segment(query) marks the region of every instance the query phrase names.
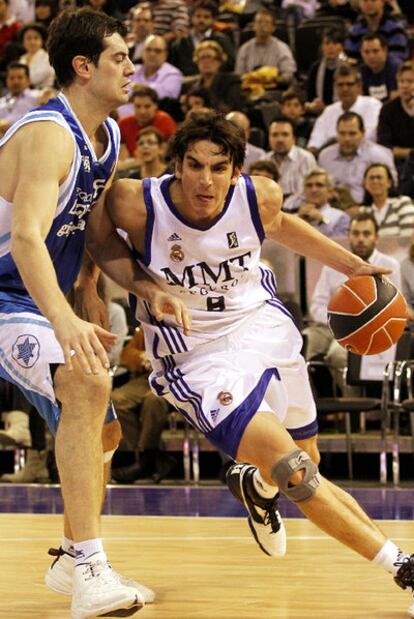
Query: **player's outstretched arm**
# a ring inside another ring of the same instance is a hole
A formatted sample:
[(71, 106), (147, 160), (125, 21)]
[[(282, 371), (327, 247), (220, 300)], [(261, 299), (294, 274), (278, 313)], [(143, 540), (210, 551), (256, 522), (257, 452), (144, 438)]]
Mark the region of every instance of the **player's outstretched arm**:
[(19, 130), (6, 146), (10, 169), (15, 171), (15, 178), (8, 197), (13, 204), (11, 230), (11, 252), (27, 290), (44, 316), (52, 323), (57, 339), (62, 347), (66, 364), (72, 369), (71, 359), (74, 351), (78, 356), (81, 365), (86, 373), (98, 372), (97, 356), (104, 366), (109, 366), (105, 348), (110, 348), (115, 338), (111, 334), (96, 326), (80, 320), (72, 310), (59, 287), (55, 270), (46, 246), (45, 240), (53, 222), (58, 197), (59, 185), (67, 176), (74, 153), (74, 143), (69, 133), (54, 123), (33, 123)]
[(274, 240), (295, 252), (318, 261), (345, 274), (349, 277), (376, 273), (381, 274), (387, 274), (392, 273), (390, 269), (369, 264), (334, 241), (322, 234), (312, 226), (296, 216), (281, 211), (283, 198), (280, 188), (274, 181), (261, 177), (254, 177), (254, 183), (257, 190), (259, 209), (264, 230), (267, 238)]
[(97, 266), (120, 286), (149, 303), (156, 320), (162, 320), (166, 314), (173, 314), (176, 320), (183, 328), (184, 334), (188, 335), (191, 327), (191, 320), (189, 312), (181, 300), (162, 290), (141, 267), (134, 258), (127, 243), (117, 230), (122, 230), (127, 234), (135, 249), (142, 255), (144, 250), (146, 223), (146, 211), (142, 191), (142, 182), (126, 179), (116, 181), (106, 194), (105, 199), (100, 201), (94, 208), (89, 220), (87, 232), (87, 249)]

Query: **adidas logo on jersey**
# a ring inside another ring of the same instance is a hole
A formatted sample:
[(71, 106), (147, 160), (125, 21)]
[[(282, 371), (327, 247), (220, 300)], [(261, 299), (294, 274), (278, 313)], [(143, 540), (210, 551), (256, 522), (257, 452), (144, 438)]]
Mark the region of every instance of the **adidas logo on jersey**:
[(180, 236), (176, 233), (174, 233), (168, 237), (168, 241), (175, 241), (182, 240)]

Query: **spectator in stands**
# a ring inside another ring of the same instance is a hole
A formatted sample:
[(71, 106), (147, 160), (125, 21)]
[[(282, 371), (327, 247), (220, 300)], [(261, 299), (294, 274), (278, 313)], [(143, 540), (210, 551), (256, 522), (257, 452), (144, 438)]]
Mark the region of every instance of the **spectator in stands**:
[(19, 62), (29, 67), (30, 83), (32, 87), (37, 89), (47, 87), (53, 87), (55, 80), (55, 73), (49, 61), (49, 55), (45, 48), (45, 44), (47, 36), (47, 31), (44, 26), (36, 23), (29, 23), (23, 27), (19, 33), (25, 52), (20, 58)]
[(354, 112), (346, 112), (339, 117), (337, 124), (337, 143), (327, 147), (320, 152), (318, 159), (320, 166), (329, 172), (337, 184), (342, 185), (348, 188), (357, 204), (362, 204), (364, 195), (364, 176), (366, 168), (373, 163), (383, 163), (389, 166), (395, 181), (397, 180), (397, 173), (395, 168), (391, 151), (365, 138), (364, 122), (361, 116)]
[(291, 82), (297, 69), (296, 63), (288, 45), (276, 37), (272, 36), (276, 28), (274, 15), (269, 11), (265, 9), (261, 9), (256, 13), (253, 24), (255, 34), (254, 38), (241, 45), (237, 52), (235, 72), (240, 75), (264, 66), (276, 67), (279, 72), (278, 81), (287, 83)]
[(133, 115), (123, 117), (118, 122), (120, 128), (121, 138), (120, 161), (124, 162), (123, 169), (127, 168), (125, 160), (130, 159), (129, 164), (131, 168), (136, 168), (139, 163), (134, 159), (135, 155), (136, 143), (141, 130), (146, 127), (154, 127), (159, 130), (167, 141), (176, 130), (176, 124), (172, 117), (167, 113), (158, 109), (158, 96), (155, 90), (147, 86), (141, 85), (135, 85), (131, 97), (134, 112)]
[(334, 100), (334, 75), (336, 70), (340, 64), (346, 61), (344, 53), (344, 32), (343, 28), (331, 27), (323, 30), (321, 44), (322, 57), (311, 65), (307, 78), (307, 99), (308, 103), (307, 107), (311, 112), (319, 115), (327, 105), (330, 105)]
[(180, 37), (188, 35), (189, 23), (189, 15), (187, 6), (184, 0), (156, 0), (150, 4), (154, 20), (154, 33), (163, 36), (168, 43)]
[(18, 62), (14, 62), (7, 66), (6, 77), (6, 82), (7, 94), (0, 98), (0, 135), (4, 134), (8, 128), (30, 110), (37, 106), (39, 93), (30, 89), (29, 69), (27, 65)]
[(7, 54), (7, 43), (16, 42), (18, 32), (22, 25), (9, 10), (9, 0), (0, 0), (0, 69), (4, 70), (11, 59)]
[(332, 206), (329, 201), (330, 194), (333, 188), (333, 181), (325, 170), (316, 167), (305, 174), (303, 182), (303, 193), (298, 196), (290, 196), (286, 201), (284, 205), (285, 211), (296, 215), (316, 228), (322, 233), (329, 237), (336, 237), (347, 236), (350, 223), (350, 216), (341, 210)]
[(307, 172), (316, 166), (316, 162), (314, 156), (307, 151), (295, 145), (295, 124), (289, 117), (278, 117), (269, 125), (269, 143), (271, 150), (265, 154), (264, 159), (270, 159), (275, 163), (279, 174), (279, 183), (285, 196), (301, 192), (304, 177)]
[(128, 45), (130, 58), (134, 63), (138, 63), (142, 62), (144, 46), (146, 39), (154, 32), (154, 24), (152, 12), (150, 7), (146, 5), (139, 5), (133, 9), (130, 22), (130, 31), (128, 37)]
[[(124, 348), (120, 362), (135, 374), (127, 383), (112, 391), (112, 400), (122, 428), (122, 438), (119, 450), (126, 448), (135, 452), (135, 461), (132, 465), (112, 470), (112, 478), (121, 483), (129, 483), (142, 478), (153, 477), (153, 481), (159, 482), (175, 464), (175, 460), (162, 458), (159, 447), (161, 434), (168, 418), (169, 405), (163, 398), (155, 396), (151, 391), (148, 381), (150, 366), (145, 354), (143, 332), (138, 328), (132, 339)], [(162, 466), (162, 472), (157, 465), (157, 459)]]
[(316, 17), (320, 16), (339, 17), (352, 22), (357, 18), (358, 14), (356, 10), (353, 7), (354, 2), (349, 0), (321, 0), (321, 6), (317, 12)]
[(377, 222), (379, 229), (379, 236), (411, 237), (414, 229), (414, 205), (411, 199), (407, 196), (396, 196), (396, 192), (392, 174), (388, 166), (384, 164), (374, 163), (367, 167), (364, 176), (364, 186), (365, 190), (364, 201), (364, 206), (369, 207)]
[[(306, 337), (306, 356), (307, 360), (323, 355), (328, 364), (334, 369), (333, 373), (337, 384), (345, 391), (344, 395), (352, 395), (351, 389), (345, 389), (343, 377), (343, 371), (347, 364), (347, 351), (334, 338), (327, 324), (327, 306), (333, 294), (342, 283), (346, 280), (347, 276), (329, 267), (324, 266), (314, 289), (310, 305), (310, 316), (313, 324), (304, 329), (303, 333)], [(376, 248), (378, 237), (378, 226), (374, 217), (368, 213), (359, 213), (351, 222), (348, 235), (351, 251), (358, 256), (372, 264), (392, 269), (392, 273), (388, 277), (399, 289), (401, 283), (400, 266), (398, 261), (392, 257), (381, 253)]]
[(214, 40), (220, 45), (227, 57), (222, 66), (222, 71), (231, 71), (234, 69), (235, 53), (234, 46), (229, 36), (215, 29), (214, 22), (218, 15), (218, 8), (216, 3), (211, 0), (200, 0), (193, 5), (191, 17), (191, 26), (189, 34), (175, 40), (170, 47), (169, 61), (178, 68), (185, 75), (194, 75), (198, 73), (198, 68), (193, 59), (194, 52), (197, 44), (207, 39)]
[(316, 120), (308, 145), (308, 149), (318, 150), (331, 141), (335, 140), (336, 136), (336, 127), (338, 118), (345, 112), (351, 111), (360, 115), (363, 119), (367, 139), (376, 141), (376, 134), (379, 115), (382, 103), (375, 98), (361, 95), (361, 75), (356, 67), (347, 65), (341, 65), (336, 69), (334, 78), (335, 88), (339, 101), (326, 107), (322, 114)]
[(414, 240), (412, 236), (408, 251), (408, 256), (402, 261), (401, 266), (402, 291), (408, 305), (409, 319), (410, 321), (414, 321)]
[(306, 148), (312, 129), (312, 124), (309, 118), (305, 116), (305, 99), (303, 94), (295, 88), (290, 88), (282, 94), (280, 109), (282, 115), (290, 118), (295, 122), (296, 142), (297, 146), (304, 148)]
[(35, 0), (35, 21), (41, 24), (45, 27), (48, 28), (51, 22), (57, 13), (57, 4), (52, 0)]
[(185, 94), (181, 95), (180, 99), (181, 109), (185, 117), (190, 110), (199, 110), (202, 108), (211, 108), (211, 101), (209, 91), (204, 88), (198, 88), (194, 87)]
[(202, 88), (208, 91), (212, 107), (225, 113), (231, 110), (238, 110), (242, 109), (244, 101), (239, 76), (233, 73), (222, 72), (222, 67), (227, 59), (226, 55), (219, 44), (215, 41), (211, 40), (205, 40), (197, 45), (194, 54), (194, 59), (197, 64), (199, 73), (196, 77), (187, 81), (183, 89), (185, 93), (195, 88)]
[(167, 165), (165, 161), (166, 141), (162, 134), (156, 129), (152, 127), (148, 127), (141, 130), (137, 141), (135, 155), (140, 164), (138, 168), (127, 176), (138, 179), (163, 176), (167, 171)]
[(400, 63), (408, 58), (408, 41), (406, 32), (402, 23), (397, 17), (391, 14), (392, 10), (384, 0), (359, 0), (359, 9), (361, 14), (357, 21), (350, 29), (345, 44), (345, 50), (348, 56), (358, 61), (361, 61), (361, 46), (364, 35), (368, 33), (376, 33), (382, 35), (388, 45), (389, 55), (395, 60)]
[(406, 61), (400, 66), (397, 73), (397, 77), (398, 97), (386, 103), (381, 110), (378, 125), (378, 143), (391, 149), (398, 167), (400, 167), (410, 153), (410, 151), (414, 146), (414, 63), (410, 61)]
[(263, 176), (271, 179), (278, 183), (279, 177), (278, 171), (276, 165), (273, 161), (269, 159), (270, 160), (260, 160), (252, 163), (248, 169), (248, 174), (252, 176)]
[(244, 170), (248, 170), (253, 163), (264, 157), (266, 153), (265, 150), (252, 144), (249, 142), (250, 132), (250, 119), (243, 113), (235, 111), (227, 114), (226, 118), (234, 122), (244, 133), (246, 140), (246, 153), (243, 165)]
[(398, 68), (398, 63), (388, 55), (388, 48), (387, 43), (383, 37), (375, 33), (368, 33), (362, 38), (361, 52), (363, 60), (360, 70), (362, 78), (363, 94), (374, 97), (382, 102), (382, 103), (397, 95), (397, 84), (396, 75)]
[(137, 66), (134, 75), (131, 77), (133, 82), (146, 85), (152, 88), (157, 92), (159, 99), (167, 98), (178, 99), (181, 91), (183, 76), (180, 70), (171, 64), (167, 62), (168, 50), (166, 39), (158, 35), (150, 35), (145, 39), (143, 54), (143, 63)]

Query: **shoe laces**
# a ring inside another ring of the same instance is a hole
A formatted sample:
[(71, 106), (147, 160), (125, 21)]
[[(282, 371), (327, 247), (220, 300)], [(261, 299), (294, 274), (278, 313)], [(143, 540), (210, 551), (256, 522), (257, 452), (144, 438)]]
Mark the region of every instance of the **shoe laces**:
[(264, 519), (264, 523), (267, 527), (269, 524), (272, 530), (272, 534), (276, 534), (280, 528), (280, 520), (278, 512), (275, 507), (275, 503), (273, 500), (265, 509)]
[(395, 567), (399, 566), (397, 573), (394, 578), (395, 581), (401, 588), (406, 589), (407, 587), (414, 588), (414, 555), (409, 556), (402, 553), (398, 555), (397, 559), (394, 563)]

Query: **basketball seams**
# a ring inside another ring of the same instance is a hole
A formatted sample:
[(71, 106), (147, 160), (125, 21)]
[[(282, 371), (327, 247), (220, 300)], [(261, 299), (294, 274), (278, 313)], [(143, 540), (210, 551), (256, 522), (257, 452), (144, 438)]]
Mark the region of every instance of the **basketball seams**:
[[(402, 318), (390, 317), (385, 324), (378, 327), (371, 335), (367, 346), (363, 352), (357, 353), (363, 355), (371, 353), (367, 352), (370, 350), (374, 339), (376, 335), (382, 331), (384, 331), (385, 335), (386, 335), (390, 342), (390, 346), (395, 343), (388, 332), (387, 327), (390, 323), (401, 322), (406, 323), (406, 319)], [(364, 327), (362, 327), (348, 336), (337, 341), (341, 344), (343, 341), (347, 340), (354, 335)], [(348, 348), (345, 344), (345, 348), (349, 349)]]
[[(360, 331), (368, 326), (374, 321), (381, 317), (381, 315), (389, 309), (396, 299), (396, 294), (375, 316), (374, 316), (354, 331), (348, 333), (347, 335), (337, 341), (340, 342), (356, 334)], [(402, 320), (406, 321), (406, 318), (391, 317), (386, 323), (381, 326), (384, 327), (388, 324), (389, 320)], [(347, 316), (350, 314), (346, 314)]]

